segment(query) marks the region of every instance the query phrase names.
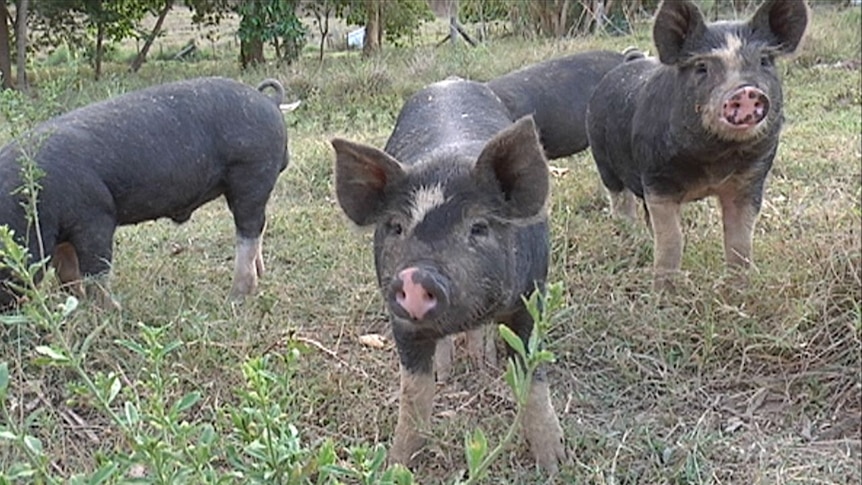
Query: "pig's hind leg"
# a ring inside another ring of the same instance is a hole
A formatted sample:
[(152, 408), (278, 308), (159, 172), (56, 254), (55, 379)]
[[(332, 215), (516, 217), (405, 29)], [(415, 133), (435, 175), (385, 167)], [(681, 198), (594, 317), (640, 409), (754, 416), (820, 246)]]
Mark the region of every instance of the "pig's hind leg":
[[(71, 264), (73, 260), (72, 255), (76, 255), (80, 274), (84, 279), (84, 287), (87, 298), (95, 302), (98, 307), (108, 310), (120, 310), (120, 305), (111, 295), (109, 279), (112, 260), (113, 240), (116, 224), (113, 217), (106, 215), (101, 216), (92, 216), (85, 227), (81, 228), (71, 236), (68, 246), (58, 245), (61, 259), (67, 264)], [(60, 275), (61, 281), (64, 277), (68, 278), (75, 272), (71, 268), (62, 270)]]
[(239, 300), (253, 293), (257, 287), (258, 279), (264, 273), (264, 266), (262, 254), (262, 246), (263, 232), (266, 224), (265, 217), (265, 208), (274, 184), (274, 178), (271, 184), (251, 183), (245, 181), (229, 186), (226, 196), (230, 208), (233, 214), (236, 228), (236, 252), (233, 282), (230, 294), (231, 300)]
[(603, 160), (603, 156), (598, 149), (594, 149), (594, 155), (600, 176), (609, 196), (612, 215), (622, 217), (633, 222), (637, 219), (637, 207), (636, 198), (633, 192), (626, 188), (623, 183), (608, 163)]
[(71, 243), (67, 242), (56, 244), (52, 252), (51, 263), (55, 270), (62, 288), (63, 288), (79, 298), (84, 298), (86, 294), (76, 249)]

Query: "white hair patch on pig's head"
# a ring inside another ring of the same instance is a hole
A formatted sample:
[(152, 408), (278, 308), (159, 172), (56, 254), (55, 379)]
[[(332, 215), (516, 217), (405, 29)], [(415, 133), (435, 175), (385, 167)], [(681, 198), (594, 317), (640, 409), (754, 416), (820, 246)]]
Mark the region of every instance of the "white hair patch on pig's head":
[(725, 37), (725, 45), (720, 48), (713, 49), (711, 53), (717, 57), (724, 65), (728, 72), (733, 71), (739, 71), (741, 68), (741, 64), (743, 41), (739, 36), (731, 32), (728, 32)]
[(414, 228), (419, 225), (427, 214), (434, 209), (442, 205), (446, 201), (442, 185), (440, 183), (430, 186), (421, 186), (414, 191), (411, 198), (411, 216), (410, 229)]

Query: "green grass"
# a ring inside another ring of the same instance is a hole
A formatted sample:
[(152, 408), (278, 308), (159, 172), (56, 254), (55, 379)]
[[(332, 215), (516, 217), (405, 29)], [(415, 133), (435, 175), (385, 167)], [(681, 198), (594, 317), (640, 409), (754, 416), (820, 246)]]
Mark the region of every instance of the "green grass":
[[(860, 482), (862, 279), (862, 94), (860, 90), (860, 10), (816, 9), (806, 43), (797, 57), (783, 62), (787, 122), (755, 235), (756, 268), (745, 288), (736, 287), (722, 265), (720, 216), (714, 200), (689, 204), (684, 210), (686, 245), (683, 263), (689, 281), (674, 297), (659, 299), (650, 294), (652, 243), (644, 224), (627, 225), (612, 218), (589, 152), (553, 162), (570, 170), (553, 180), (551, 281), (561, 281), (567, 289), (567, 307), (550, 331), (548, 345), (559, 358), (549, 369), (554, 401), (574, 457), (558, 483), (786, 484)], [(165, 390), (166, 403), (195, 390), (203, 396), (188, 418), (224, 423), (244, 380), (240, 365), (249, 358), (284, 353), (291, 340), (304, 351), (294, 367), (288, 414), (309, 444), (332, 438), (344, 446), (390, 442), (397, 412), (398, 366), (395, 348), (371, 349), (357, 340), (364, 333), (387, 333), (386, 314), (374, 281), (370, 233), (352, 228), (333, 199), (331, 136), (383, 146), (403, 101), (424, 84), (452, 75), (484, 80), (530, 62), (573, 51), (634, 45), (652, 50), (646, 24), (633, 37), (583, 38), (552, 42), (501, 39), (475, 49), (420, 47), (388, 51), (367, 62), (353, 53), (329, 56), (318, 66), (315, 52), (294, 65), (239, 72), (233, 56), (190, 63), (152, 61), (137, 75), (126, 74), (124, 65), (106, 65), (104, 79), (95, 83), (86, 65), (36, 65), (31, 69), (38, 97), (15, 107), (16, 125), (0, 124), (3, 141), (22, 126), (134, 88), (199, 75), (225, 75), (254, 84), (267, 75), (279, 78), (304, 104), (287, 116), (292, 162), (273, 192), (263, 249), (267, 270), (257, 296), (239, 307), (226, 303), (232, 273), (233, 223), (223, 202), (209, 203), (181, 227), (164, 220), (121, 228), (116, 235), (113, 288), (124, 309), (120, 314), (104, 314), (85, 304), (62, 328), (62, 336), (76, 346), (99, 326), (84, 363), (88, 371), (122, 374), (125, 395), (148, 395), (146, 362), (115, 341), (140, 335), (138, 323), (165, 328), (166, 338), (185, 342), (165, 363), (175, 378)], [(11, 363), (10, 401), (19, 422), (42, 442), (60, 476), (95, 468), (99, 455), (128, 446), (99, 408), (76, 391), (79, 379), (65, 371), (34, 365), (34, 346), (52, 338), (26, 328), (0, 342), (0, 356)], [(500, 372), (476, 372), (465, 359), (436, 395), (432, 441), (414, 467), (419, 483), (450, 481), (464, 466), (463, 435), (480, 426), (493, 440), (502, 436), (516, 409)], [(495, 464), (487, 483), (542, 483), (522, 443)], [(19, 450), (0, 444), (0, 467), (21, 459)]]

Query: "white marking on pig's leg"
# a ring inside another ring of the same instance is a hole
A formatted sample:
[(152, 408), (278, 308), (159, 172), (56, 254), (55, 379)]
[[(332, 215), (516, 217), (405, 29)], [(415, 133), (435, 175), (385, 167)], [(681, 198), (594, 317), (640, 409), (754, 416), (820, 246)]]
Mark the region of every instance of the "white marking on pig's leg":
[(652, 226), (654, 242), (654, 289), (658, 291), (673, 289), (673, 279), (678, 275), (681, 265), (683, 245), (683, 237), (681, 223), (681, 204), (674, 200), (659, 196), (652, 196), (647, 194), (645, 199), (650, 215)]
[(445, 197), (443, 187), (439, 184), (431, 186), (424, 186), (416, 189), (412, 195), (411, 206), (411, 228), (415, 228), (419, 224), (420, 224), (426, 215), (428, 213), (445, 202)]
[(747, 201), (738, 201), (736, 193), (722, 194), (718, 197), (721, 205), (724, 230), (724, 248), (727, 265), (745, 268), (753, 266), (752, 247), (752, 242), (754, 227), (757, 215), (756, 209)]
[(568, 460), (564, 440), (563, 431), (550, 399), (549, 385), (546, 381), (534, 379), (531, 386), (522, 423), (524, 435), (530, 445), (531, 450), (539, 466), (551, 473), (556, 473), (560, 463)]
[(404, 464), (408, 464), (416, 452), (424, 445), (425, 439), (422, 433), (429, 425), (435, 389), (433, 373), (412, 373), (401, 365), (401, 383), (398, 420), (395, 431), (390, 457), (393, 462)]
[(623, 217), (633, 222), (637, 219), (637, 207), (635, 195), (629, 190), (624, 188), (622, 191), (616, 192), (608, 191), (611, 203), (611, 211), (613, 215)]
[(446, 382), (449, 378), (451, 374), (451, 369), (455, 351), (454, 336), (449, 335), (439, 340), (436, 343), (434, 358), (434, 364), (436, 379), (437, 382)]
[(262, 277), (265, 271), (264, 261), (262, 254), (263, 236), (265, 232), (266, 228), (266, 221), (260, 234), (254, 261), (255, 265), (256, 274), (258, 278)]
[(466, 332), (466, 341), (467, 353), (474, 365), (480, 368), (484, 367), (493, 368), (497, 367), (496, 343), (493, 331), (495, 326), (482, 326)]
[(261, 257), (261, 267), (262, 269), (261, 246), (262, 237), (252, 238), (248, 238), (237, 236), (235, 266), (233, 285), (230, 294), (231, 299), (238, 300), (245, 296), (250, 295), (256, 289), (258, 277), (258, 265), (257, 260)]

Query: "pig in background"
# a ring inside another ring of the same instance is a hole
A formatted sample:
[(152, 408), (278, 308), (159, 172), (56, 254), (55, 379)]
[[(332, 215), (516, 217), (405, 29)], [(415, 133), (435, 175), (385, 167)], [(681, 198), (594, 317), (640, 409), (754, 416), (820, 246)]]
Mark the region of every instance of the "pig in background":
[[(549, 190), (548, 166), (531, 117), (512, 122), (501, 100), (484, 84), (455, 78), (433, 84), (413, 95), (404, 105), (384, 150), (336, 138), (332, 142), (336, 153), (335, 176), (337, 200), (348, 217), (359, 226), (374, 226), (374, 257), (378, 283), (390, 311), (392, 329), (402, 366), (399, 413), (390, 456), (394, 461), (407, 464), (424, 443), (423, 433), (430, 422), (435, 387), (434, 370), (436, 346), (448, 336), (494, 322), (504, 323), (526, 342), (534, 324), (521, 299), (544, 285), (548, 267), (549, 240), (546, 207)], [(532, 384), (522, 429), (540, 466), (553, 472), (566, 455), (562, 431), (550, 400), (550, 387), (541, 373)]]
[[(200, 205), (225, 194), (236, 228), (236, 255), (232, 297), (239, 298), (253, 292), (263, 271), (262, 244), (266, 205), (278, 176), (288, 165), (287, 136), (280, 104), (285, 92), (279, 81), (265, 80), (256, 88), (228, 79), (211, 77), (169, 83), (136, 91), (80, 108), (44, 122), (0, 151), (0, 223), (13, 229), (20, 244), (27, 246), (33, 259), (51, 255), (61, 282), (72, 287), (78, 294), (84, 293), (82, 278), (88, 283), (86, 290), (103, 306), (117, 306), (106, 289), (116, 227), (166, 217), (178, 223), (186, 222)], [(38, 197), (39, 235), (28, 223), (22, 204), (20, 164), (28, 158), (44, 172)], [(18, 296), (10, 286), (10, 272), (0, 270), (0, 309), (14, 304)], [(278, 95), (271, 97), (260, 92), (270, 86)]]
[(643, 200), (654, 238), (654, 284), (657, 289), (671, 289), (681, 266), (683, 239), (681, 220), (681, 204), (710, 196), (719, 197), (724, 229), (724, 250), (727, 264), (736, 267), (753, 266), (752, 239), (755, 221), (761, 207), (765, 181), (776, 153), (783, 117), (782, 87), (775, 64), (776, 58), (796, 51), (808, 24), (808, 9), (803, 0), (770, 0), (762, 4), (749, 20), (708, 23), (692, 1), (663, 1), (655, 17), (653, 35), (659, 59), (631, 60), (610, 71), (596, 89), (588, 105), (587, 124), (590, 146), (602, 180), (610, 194), (612, 212), (634, 220), (636, 215), (635, 195)]
[(487, 85), (501, 100), (508, 110), (513, 121), (528, 115), (532, 115), (539, 131), (541, 141), (548, 159), (555, 159), (575, 154), (587, 148), (588, 140), (585, 121), (588, 102), (594, 90), (605, 74), (631, 56), (631, 52), (620, 53), (606, 50), (596, 50), (572, 54), (526, 66), (488, 81)]

